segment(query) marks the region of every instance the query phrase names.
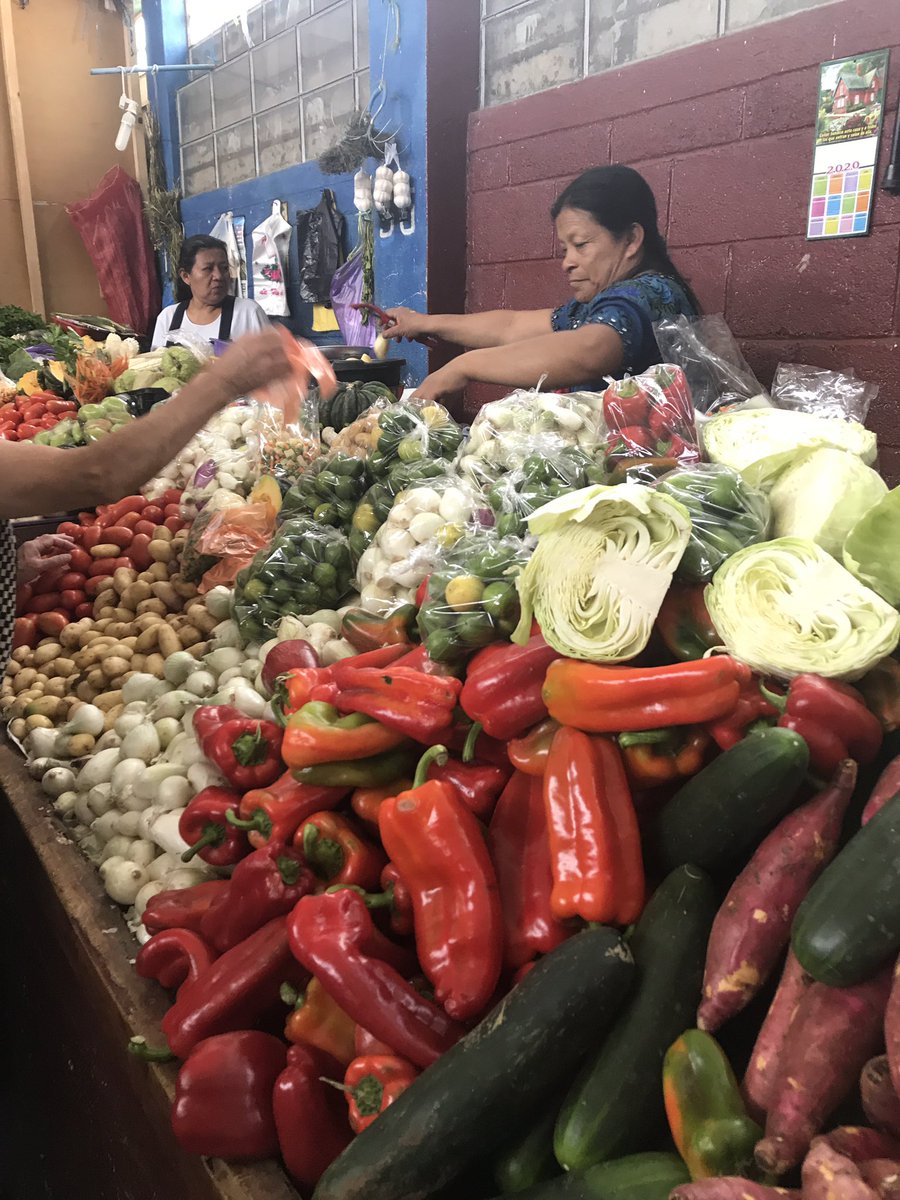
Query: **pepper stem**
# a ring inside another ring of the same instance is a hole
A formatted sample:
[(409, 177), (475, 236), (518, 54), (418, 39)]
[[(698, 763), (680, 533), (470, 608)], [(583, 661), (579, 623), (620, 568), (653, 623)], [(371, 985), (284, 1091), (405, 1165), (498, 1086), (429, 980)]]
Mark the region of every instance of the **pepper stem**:
[(152, 1047), (147, 1043), (145, 1038), (137, 1036), (130, 1039), (128, 1045), (128, 1052), (146, 1062), (166, 1062), (173, 1061), (175, 1056), (167, 1045), (160, 1047)]
[(265, 761), (268, 753), (268, 747), (262, 736), (261, 726), (257, 725), (256, 731), (252, 733), (248, 731), (240, 735), (231, 745), (232, 752), (237, 762), (243, 767), (256, 766)]
[(300, 871), (300, 863), (292, 858), (282, 856), (275, 860), (278, 871), (284, 884), (288, 886), (292, 886), (298, 882)]
[(675, 732), (669, 728), (634, 732), (625, 732), (618, 735), (617, 740), (621, 748), (627, 748), (634, 745), (650, 745), (674, 740)]
[(255, 810), (252, 817), (246, 820), (239, 818), (235, 809), (228, 809), (225, 815), (226, 821), (235, 828), (248, 832), (260, 832), (266, 840), (270, 837), (272, 829), (272, 820), (262, 809)]
[(211, 823), (204, 826), (202, 836), (181, 855), (182, 862), (189, 862), (202, 850), (208, 847), (218, 847), (225, 841), (226, 830), (221, 824)]
[(483, 726), (481, 722), (476, 722), (472, 724), (465, 740), (462, 755), (462, 761), (467, 764), (474, 759), (476, 743), (483, 730)]
[(437, 745), (429, 748), (422, 756), (417, 766), (411, 791), (424, 785), (427, 780), (428, 770), (432, 763), (443, 765), (448, 761), (448, 750), (442, 745)]
[(305, 1003), (306, 999), (305, 993), (298, 991), (298, 989), (285, 980), (281, 985), (279, 991), (279, 996), (283, 1003), (294, 1009), (302, 1008)]
[(785, 712), (787, 705), (787, 695), (783, 696), (767, 688), (761, 681), (758, 686), (761, 693), (767, 701), (781, 713)]
[(324, 880), (330, 880), (340, 873), (344, 866), (346, 857), (343, 849), (338, 841), (323, 836), (319, 828), (310, 822), (304, 827), (301, 847), (302, 853), (308, 864), (317, 875)]
[(383, 893), (367, 893), (360, 885), (346, 884), (336, 884), (325, 889), (325, 894), (332, 894), (344, 890), (352, 890), (363, 898), (367, 908), (374, 909), (391, 907), (394, 902), (394, 889), (392, 884)]

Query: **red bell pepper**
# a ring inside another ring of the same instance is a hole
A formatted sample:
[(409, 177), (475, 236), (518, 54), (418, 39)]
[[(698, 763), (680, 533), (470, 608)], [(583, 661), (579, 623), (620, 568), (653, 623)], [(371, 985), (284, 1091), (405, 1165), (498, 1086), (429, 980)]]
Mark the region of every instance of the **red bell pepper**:
[(269, 696), (274, 692), (277, 679), (292, 669), (316, 669), (320, 665), (317, 653), (309, 642), (301, 639), (291, 639), (276, 644), (266, 655), (260, 677), (261, 682)]
[(763, 694), (782, 714), (777, 723), (779, 727), (789, 729), (799, 734), (809, 746), (811, 768), (818, 774), (830, 777), (843, 759), (850, 758), (862, 764), (873, 762), (881, 746), (883, 733), (880, 721), (868, 708), (860, 692), (846, 684), (805, 673), (793, 678), (786, 696), (782, 697), (766, 689)]
[(302, 993), (288, 984), (282, 985), (281, 999), (293, 1007), (287, 1018), (284, 1034), (289, 1042), (315, 1046), (345, 1066), (356, 1056), (355, 1045), (355, 1034), (356, 1024), (332, 998), (317, 979), (313, 978)]
[[(429, 675), (448, 676), (457, 674), (451, 664), (437, 662), (430, 657), (424, 645), (418, 645), (403, 656), (397, 659), (394, 665), (398, 667), (403, 667), (419, 671)], [(359, 658), (352, 660), (358, 664)]]
[(369, 1055), (354, 1059), (348, 1067), (344, 1079), (344, 1088), (349, 1110), (350, 1126), (356, 1134), (361, 1133), (395, 1100), (406, 1090), (419, 1074), (414, 1065), (404, 1059), (394, 1055)]
[(143, 978), (155, 979), (163, 988), (178, 989), (186, 982), (193, 982), (215, 961), (216, 955), (212, 948), (197, 934), (187, 929), (167, 929), (156, 933), (141, 948), (135, 961), (136, 973)]
[(251, 845), (260, 849), (272, 842), (289, 843), (301, 822), (309, 815), (336, 806), (346, 795), (348, 789), (320, 787), (299, 783), (289, 769), (268, 788), (250, 790), (244, 795), (239, 806), (239, 816), (227, 817), (229, 823), (246, 834)]
[(337, 663), (331, 670), (339, 689), (336, 705), (340, 711), (362, 713), (377, 720), (386, 727), (416, 740), (422, 740), (450, 727), (462, 685), (455, 677), (430, 674), (395, 662), (383, 668), (359, 666), (356, 658)]
[(483, 820), (489, 819), (499, 796), (511, 775), (511, 768), (473, 762), (467, 763), (451, 757), (444, 763), (432, 762), (428, 770), (427, 779), (451, 784), (459, 798), (474, 815)]
[(172, 1128), (177, 1141), (189, 1153), (235, 1161), (253, 1161), (274, 1156), (279, 1150), (273, 1107), (273, 1090), (286, 1062), (286, 1048), (277, 1038), (262, 1032), (242, 1030), (210, 1037), (199, 1043), (178, 1072), (172, 1116)]
[(543, 778), (553, 738), (560, 727), (559, 723), (551, 718), (546, 718), (522, 737), (510, 741), (507, 748), (509, 760), (513, 767), (524, 774)]
[(406, 603), (385, 616), (371, 614), (361, 609), (351, 609), (344, 615), (341, 625), (341, 636), (346, 640), (358, 651), (367, 652), (396, 644), (411, 645), (417, 611), (417, 605)]
[(193, 729), (201, 746), (223, 725), (234, 720), (243, 719), (243, 714), (237, 709), (232, 706), (224, 705), (201, 705), (194, 710), (192, 718)]
[(162, 1018), (161, 1026), (172, 1053), (181, 1058), (185, 1058), (199, 1042), (214, 1035), (252, 1027), (280, 1009), (280, 989), (285, 981), (301, 985), (306, 980), (290, 950), (285, 917), (279, 917), (266, 924), (220, 957), (194, 981), (182, 985), (174, 1003)]
[(412, 782), (411, 778), (396, 781), (390, 784), (377, 787), (365, 788), (357, 788), (351, 795), (350, 804), (353, 811), (358, 818), (377, 829), (378, 821), (378, 811), (384, 800), (412, 787)]
[(479, 652), (470, 662), (465, 683), (460, 698), (461, 706), (468, 716), (482, 724), (487, 734), (502, 741), (517, 737), (549, 714), (541, 693), (547, 669), (560, 656), (537, 632), (523, 646), (504, 644), (489, 646)]
[(698, 773), (703, 766), (711, 739), (709, 734), (699, 727), (679, 726), (674, 728), (621, 734), (617, 739), (629, 784), (636, 790), (651, 789), (688, 778)]
[(325, 668), (317, 667), (295, 667), (278, 676), (274, 683), (271, 704), (277, 724), (285, 726), (289, 719), (308, 703), (318, 701), (333, 704), (338, 694), (338, 689), (333, 680), (331, 667)]
[(736, 706), (730, 713), (706, 725), (706, 729), (721, 750), (728, 750), (742, 740), (757, 721), (768, 720), (777, 716), (779, 712), (766, 697), (761, 689), (759, 680), (754, 676), (741, 685)]
[(290, 1047), (287, 1054), (287, 1065), (275, 1082), (273, 1097), (274, 1116), (282, 1158), (289, 1173), (300, 1187), (311, 1193), (322, 1174), (352, 1141), (345, 1105), (339, 1093), (324, 1080), (340, 1078), (343, 1066), (330, 1055), (312, 1046), (302, 1044)]
[(279, 843), (272, 843), (250, 854), (235, 867), (227, 888), (215, 905), (210, 908), (201, 921), (201, 932), (216, 949), (223, 952), (235, 946), (268, 922), (291, 911), (297, 901), (313, 889), (316, 881), (298, 854)]
[(227, 880), (213, 880), (182, 889), (172, 889), (158, 893), (150, 898), (144, 911), (142, 922), (147, 932), (154, 934), (165, 929), (188, 929), (199, 933), (203, 919), (212, 906), (226, 894), (230, 885)]
[(412, 900), (408, 889), (403, 882), (395, 865), (389, 862), (384, 868), (381, 874), (380, 883), (385, 895), (389, 897), (390, 926), (393, 933), (400, 937), (407, 937), (413, 933), (414, 923)]
[(465, 1030), (417, 992), (403, 977), (415, 970), (415, 959), (406, 951), (391, 942), (375, 928), (363, 897), (353, 889), (343, 888), (331, 893), (306, 897), (297, 904), (288, 920), (291, 950), (302, 965), (317, 978), (340, 1007), (357, 1022), (363, 1022), (373, 1035), (422, 1068), (430, 1065), (457, 1041)]
[(384, 1043), (377, 1039), (361, 1026), (358, 1023), (355, 1027), (355, 1057), (360, 1057), (368, 1055), (391, 1055), (395, 1052)]
[(183, 861), (189, 862), (197, 855), (211, 866), (233, 866), (249, 853), (250, 846), (245, 834), (228, 823), (228, 814), (236, 812), (241, 800), (240, 793), (219, 787), (207, 787), (194, 796), (182, 813), (178, 827), (180, 835), (190, 848), (182, 854)]
[(363, 838), (350, 820), (342, 815), (331, 812), (320, 812), (307, 817), (298, 828), (292, 844), (319, 880), (328, 885), (354, 885), (366, 891), (377, 887), (386, 858), (381, 849)]
[(436, 746), (422, 756), (412, 790), (385, 801), (379, 812), (379, 828), (384, 846), (410, 892), (414, 916), (417, 952), (425, 974), (434, 987), (437, 999), (454, 1019), (465, 1020), (480, 1014), (494, 995), (502, 965), (503, 923), (495, 874), (479, 823), (448, 783), (425, 781), (430, 763), (444, 752)]
[(221, 772), (232, 786), (242, 793), (251, 789), (265, 787), (273, 783), (284, 772), (281, 754), (282, 730), (275, 722), (242, 717), (223, 723), (200, 740), (203, 753)]
[(549, 953), (569, 935), (567, 929), (554, 918), (550, 902), (553, 883), (542, 778), (515, 772), (498, 800), (489, 829), (489, 847), (497, 876), (505, 929), (505, 965), (514, 971), (539, 955)]

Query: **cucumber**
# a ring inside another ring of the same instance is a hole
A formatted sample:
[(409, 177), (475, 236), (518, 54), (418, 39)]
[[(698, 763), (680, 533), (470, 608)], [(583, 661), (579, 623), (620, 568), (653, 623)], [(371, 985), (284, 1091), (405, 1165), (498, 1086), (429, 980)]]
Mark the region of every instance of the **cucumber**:
[(576, 1067), (603, 1035), (623, 1001), (635, 975), (629, 950), (615, 931), (601, 927), (580, 932), (544, 957), (480, 1024), (429, 1068), (351, 1144), (320, 1178), (313, 1200), (425, 1200), (482, 1159), (491, 1159), (509, 1140), (510, 1132), (528, 1126), (548, 1099), (570, 1079)]
[(666, 871), (689, 863), (713, 873), (747, 857), (790, 807), (807, 770), (809, 754), (805, 741), (795, 732), (777, 727), (749, 734), (744, 740), (722, 754), (680, 788), (661, 812), (656, 829), (656, 844), (661, 864)]
[(494, 1178), (497, 1185), (504, 1194), (520, 1193), (538, 1183), (553, 1178), (559, 1174), (559, 1167), (553, 1149), (554, 1131), (563, 1097), (559, 1096), (557, 1100), (494, 1164)]
[(555, 1133), (555, 1153), (561, 1166), (575, 1173), (647, 1144), (649, 1135), (665, 1125), (661, 1076), (664, 1055), (673, 1041), (693, 1022), (700, 999), (707, 941), (717, 909), (715, 889), (706, 874), (691, 866), (677, 867), (661, 884), (645, 908), (629, 942), (635, 962), (637, 983), (627, 1006), (619, 1016), (599, 1052), (584, 1068), (563, 1103)]
[(883, 963), (900, 952), (900, 795), (895, 796), (865, 825), (859, 829), (819, 877), (799, 907), (792, 929), (792, 948), (802, 967), (816, 980), (834, 987), (848, 987), (870, 978)]
[(519, 1193), (519, 1200), (667, 1200), (671, 1191), (690, 1180), (688, 1169), (677, 1155), (658, 1152), (644, 1152), (597, 1165), (582, 1173), (570, 1173)]

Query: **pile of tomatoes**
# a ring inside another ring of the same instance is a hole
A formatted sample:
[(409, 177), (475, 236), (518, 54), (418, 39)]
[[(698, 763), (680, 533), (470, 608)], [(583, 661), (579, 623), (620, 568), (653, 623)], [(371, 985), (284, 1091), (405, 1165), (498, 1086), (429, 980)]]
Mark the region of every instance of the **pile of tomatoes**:
[(21, 441), (29, 440), (42, 431), (53, 429), (61, 420), (73, 416), (79, 407), (74, 400), (65, 400), (51, 392), (40, 391), (27, 395), (16, 396), (15, 400), (0, 406), (0, 440)]
[(21, 586), (17, 591), (15, 645), (33, 645), (42, 637), (56, 637), (69, 622), (92, 616), (94, 598), (110, 585), (114, 571), (121, 567), (142, 571), (149, 567), (152, 559), (148, 549), (159, 527), (164, 526), (175, 534), (187, 524), (180, 516), (181, 490), (172, 488), (154, 503), (139, 495), (127, 497), (113, 505), (79, 514), (79, 522), (64, 521), (55, 532), (71, 537), (76, 544), (66, 570), (46, 573), (33, 583)]

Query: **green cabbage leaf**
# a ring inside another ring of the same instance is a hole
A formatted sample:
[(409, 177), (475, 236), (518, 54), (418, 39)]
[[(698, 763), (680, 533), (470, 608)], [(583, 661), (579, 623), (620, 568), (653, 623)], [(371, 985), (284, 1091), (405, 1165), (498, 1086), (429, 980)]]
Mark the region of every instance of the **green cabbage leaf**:
[(886, 494), (854, 524), (843, 544), (843, 563), (855, 577), (870, 587), (893, 606), (900, 606), (900, 488), (896, 488)]
[(772, 531), (775, 537), (799, 537), (813, 540), (840, 562), (846, 537), (855, 524), (887, 494), (887, 487), (880, 475), (852, 453), (831, 448), (819, 448), (805, 454), (780, 476), (769, 494), (774, 519)]

